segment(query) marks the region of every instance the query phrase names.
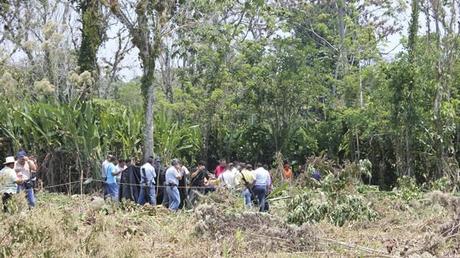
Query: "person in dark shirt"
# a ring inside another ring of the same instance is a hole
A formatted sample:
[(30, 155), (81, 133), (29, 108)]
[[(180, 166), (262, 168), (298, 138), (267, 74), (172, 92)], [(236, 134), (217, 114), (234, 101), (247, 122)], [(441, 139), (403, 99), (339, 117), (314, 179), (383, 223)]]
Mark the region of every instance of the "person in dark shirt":
[(191, 190), (189, 195), (190, 201), (193, 205), (196, 201), (198, 194), (196, 193), (203, 194), (207, 193), (206, 188), (207, 183), (206, 183), (209, 178), (209, 173), (207, 170), (203, 161), (200, 161), (197, 166), (195, 171), (191, 174)]
[(191, 178), (191, 185), (197, 187), (201, 187), (205, 186), (205, 179), (209, 179), (208, 171), (206, 169), (205, 165), (203, 161), (200, 161), (195, 171), (192, 173)]

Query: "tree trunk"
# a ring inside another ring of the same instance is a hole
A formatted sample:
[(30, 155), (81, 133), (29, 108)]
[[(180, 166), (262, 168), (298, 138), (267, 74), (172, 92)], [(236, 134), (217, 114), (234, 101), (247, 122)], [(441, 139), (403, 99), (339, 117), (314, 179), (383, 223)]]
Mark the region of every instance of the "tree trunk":
[(434, 102), (433, 106), (434, 122), (434, 126), (436, 134), (434, 141), (435, 143), (434, 145), (436, 161), (436, 168), (435, 177), (438, 178), (442, 176), (443, 166), (442, 158), (443, 158), (442, 134), (442, 124), (440, 108), (441, 106), (443, 87), (442, 79), (443, 75), (443, 67), (441, 50), (441, 40), (440, 17), (440, 3), (437, 3), (436, 6), (433, 6), (435, 24), (436, 36), (436, 48), (438, 56), (438, 59), (436, 63), (436, 90)]
[(154, 118), (154, 113), (153, 109), (154, 99), (154, 77), (153, 75), (155, 67), (153, 64), (153, 67), (147, 66), (144, 69), (144, 74), (142, 80), (142, 86), (145, 90), (146, 94), (145, 104), (145, 108), (144, 121), (145, 121), (144, 128), (144, 142), (143, 147), (144, 147), (143, 151), (144, 161), (145, 161), (151, 156), (153, 156), (153, 150), (154, 142), (153, 138), (154, 122), (153, 124)]
[[(102, 42), (103, 31), (103, 27), (101, 19), (100, 1), (96, 0), (82, 0), (80, 3), (81, 12), (82, 28), (82, 39), (78, 59), (78, 64), (80, 68), (80, 73), (85, 71), (89, 71), (94, 75), (98, 75), (97, 57), (97, 53), (98, 49)], [(84, 92), (87, 92), (89, 96), (93, 91), (91, 88)], [(98, 76), (93, 76), (96, 78)]]
[[(338, 56), (336, 67), (335, 76), (336, 79), (340, 79), (344, 76), (348, 60), (347, 61), (347, 57), (345, 45), (345, 20), (344, 22), (345, 16), (345, 6), (346, 4), (344, 0), (340, 0), (336, 2), (336, 6), (338, 14), (337, 18), (338, 26), (339, 39)], [(336, 86), (333, 86), (332, 93), (334, 97), (336, 94)]]
[(164, 65), (162, 71), (163, 86), (166, 97), (170, 103), (174, 103), (173, 93), (172, 88), (172, 77), (171, 56), (171, 52), (169, 46), (165, 46), (164, 59)]
[(154, 154), (154, 140), (153, 136), (154, 130), (154, 95), (155, 67), (156, 61), (160, 55), (162, 38), (161, 37), (161, 29), (165, 21), (164, 18), (165, 12), (160, 13), (158, 18), (153, 21), (155, 22), (153, 36), (154, 39), (153, 44), (150, 44), (150, 36), (148, 23), (145, 10), (138, 9), (138, 21), (140, 32), (137, 36), (137, 40), (134, 41), (142, 44), (141, 45), (137, 45), (140, 50), (140, 54), (143, 58), (144, 72), (142, 80), (142, 86), (145, 96), (145, 110), (144, 141), (143, 152), (144, 162), (151, 156)]
[(415, 74), (414, 76), (416, 50), (418, 29), (419, 23), (419, 5), (418, 0), (412, 0), (412, 7), (411, 20), (409, 28), (409, 40), (408, 45), (409, 57), (410, 81), (408, 85), (407, 94), (408, 94), (407, 99), (406, 123), (404, 131), (405, 149), (405, 172), (407, 176), (411, 176), (413, 169), (412, 146), (414, 131), (414, 124), (416, 119), (415, 115), (414, 98), (414, 94)]

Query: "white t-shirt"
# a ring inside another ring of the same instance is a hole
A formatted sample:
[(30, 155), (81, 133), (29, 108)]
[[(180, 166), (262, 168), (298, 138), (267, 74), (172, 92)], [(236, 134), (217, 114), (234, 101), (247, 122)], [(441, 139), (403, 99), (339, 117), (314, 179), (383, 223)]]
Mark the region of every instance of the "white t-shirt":
[(233, 170), (225, 170), (219, 177), (224, 186), (226, 186), (228, 189), (232, 189), (236, 187), (236, 169), (231, 169)]
[(116, 175), (116, 178), (117, 182), (120, 182), (121, 178), (121, 174), (120, 172), (124, 171), (127, 167), (128, 166), (120, 167), (118, 164), (116, 167), (116, 173), (120, 173)]
[(176, 170), (176, 169), (173, 165), (166, 170), (165, 176), (165, 180), (166, 184), (170, 184), (179, 185), (179, 179), (176, 177), (183, 176), (181, 175), (183, 174)]
[[(141, 183), (150, 183), (156, 184), (155, 180), (156, 176), (156, 173), (154, 168), (150, 163), (146, 163), (142, 166), (141, 167)], [(143, 174), (144, 173), (146, 174)], [(146, 179), (146, 182), (145, 181)]]
[(270, 184), (270, 175), (268, 171), (262, 167), (260, 167), (255, 170), (254, 171), (255, 180), (254, 185), (262, 186), (266, 186)]
[(107, 176), (107, 167), (110, 162), (108, 160), (104, 160), (101, 167), (101, 176), (102, 178), (106, 178)]
[(17, 174), (18, 177), (23, 179), (24, 181), (28, 180), (31, 176), (31, 173), (29, 165), (27, 161), (23, 164), (25, 165), (18, 164), (20, 163), (17, 161), (15, 163), (14, 170)]
[(182, 172), (186, 175), (189, 175), (190, 173), (187, 167), (186, 166), (182, 166), (181, 168)]

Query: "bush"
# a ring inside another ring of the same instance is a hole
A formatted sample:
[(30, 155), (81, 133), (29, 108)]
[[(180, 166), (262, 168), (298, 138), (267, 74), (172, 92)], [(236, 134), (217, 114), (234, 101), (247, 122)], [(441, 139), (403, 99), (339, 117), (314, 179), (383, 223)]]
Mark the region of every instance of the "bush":
[(420, 198), (422, 196), (422, 192), (420, 188), (417, 184), (414, 178), (406, 176), (404, 176), (397, 179), (397, 188), (393, 191), (397, 191), (399, 196), (404, 200), (407, 201)]
[(452, 191), (452, 184), (448, 178), (446, 177), (442, 177), (432, 182), (430, 187), (432, 191), (436, 190), (444, 192), (447, 192)]
[(295, 197), (294, 197), (288, 205), (288, 222), (300, 225), (304, 223), (315, 223), (326, 219), (331, 223), (337, 226), (343, 226), (348, 221), (374, 220), (377, 216), (377, 214), (366, 201), (363, 197), (359, 195), (341, 194), (337, 195), (320, 191), (315, 192), (307, 191)]

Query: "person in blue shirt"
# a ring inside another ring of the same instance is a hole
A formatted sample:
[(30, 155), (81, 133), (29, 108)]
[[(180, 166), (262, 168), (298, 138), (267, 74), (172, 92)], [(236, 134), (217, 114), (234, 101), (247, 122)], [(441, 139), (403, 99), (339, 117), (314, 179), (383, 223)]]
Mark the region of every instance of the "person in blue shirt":
[(143, 205), (146, 203), (146, 199), (152, 206), (156, 205), (156, 182), (155, 180), (156, 176), (156, 172), (154, 166), (153, 167), (154, 161), (154, 156), (153, 158), (152, 156), (148, 158), (146, 163), (141, 167), (141, 179), (140, 183), (141, 183), (140, 193), (138, 199), (138, 204)]
[(169, 202), (169, 208), (171, 211), (175, 211), (179, 208), (180, 202), (180, 194), (178, 189), (179, 181), (182, 177), (181, 168), (181, 164), (179, 160), (177, 159), (173, 159), (171, 163), (171, 167), (168, 168), (166, 172), (165, 177), (166, 192), (168, 196)]
[(106, 174), (107, 178), (106, 179), (106, 190), (107, 194), (105, 195), (106, 199), (110, 198), (113, 202), (118, 200), (118, 185), (116, 181), (116, 176), (118, 173), (115, 164), (116, 158), (112, 156), (111, 158), (110, 156), (109, 162), (107, 165)]

